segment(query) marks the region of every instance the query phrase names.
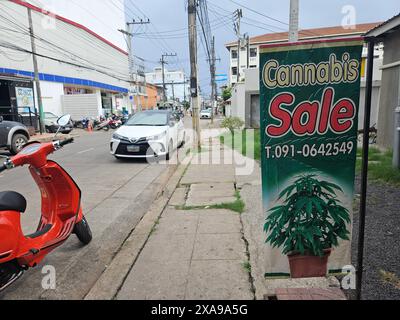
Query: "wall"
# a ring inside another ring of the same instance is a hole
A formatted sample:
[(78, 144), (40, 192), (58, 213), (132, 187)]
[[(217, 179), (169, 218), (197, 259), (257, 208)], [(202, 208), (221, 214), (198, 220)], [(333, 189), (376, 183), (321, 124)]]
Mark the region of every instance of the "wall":
[(41, 86), (42, 95), (43, 109), (47, 112), (51, 112), (57, 115), (61, 116), (63, 112), (62, 105), (61, 96), (64, 95), (64, 88), (63, 84), (43, 81), (40, 82)]
[[(381, 90), (381, 81), (374, 81), (373, 84), (372, 98), (371, 111), (371, 126), (377, 125), (376, 126), (379, 131), (378, 123), (379, 105)], [(365, 106), (366, 84), (364, 80), (361, 85), (360, 98), (359, 119), (358, 126), (359, 130), (365, 129), (364, 128), (364, 116)]]
[[(259, 95), (260, 89), (259, 72), (260, 72), (258, 67), (253, 69), (244, 69), (245, 77), (245, 124), (246, 128), (259, 128), (260, 118), (260, 110)], [(253, 116), (256, 119), (252, 119)], [(253, 102), (256, 101), (257, 103)]]
[[(129, 87), (128, 80), (128, 57), (125, 51), (104, 39), (106, 35), (97, 35), (83, 26), (67, 20), (61, 17), (54, 18), (37, 11), (33, 7), (32, 12), (33, 26), (36, 37), (38, 67), (41, 81), (44, 110), (60, 114), (62, 110), (61, 105), (61, 97), (64, 93), (63, 88), (64, 84), (71, 86), (85, 87), (103, 92), (127, 92)], [(8, 1), (0, 1), (0, 11), (8, 18), (0, 17), (0, 37), (2, 41), (0, 60), (0, 72), (9, 73), (15, 73), (32, 77), (33, 73), (32, 55), (28, 52), (21, 52), (21, 50), (31, 51), (27, 8), (22, 5)], [(82, 4), (81, 13), (78, 9), (75, 16), (71, 12), (71, 16), (80, 19), (81, 15), (85, 16), (80, 23), (84, 23), (90, 20), (84, 9), (90, 4), (88, 3)], [(68, 7), (64, 1), (57, 2), (57, 13), (66, 13), (60, 8)], [(103, 6), (97, 0), (92, 12), (101, 11)], [(102, 111), (100, 98), (99, 103), (99, 115)], [(39, 1), (30, 1), (37, 6)], [(112, 18), (121, 21), (116, 15)], [(100, 14), (98, 19), (104, 19)]]
[[(63, 61), (77, 64), (78, 66), (62, 63), (45, 58), (38, 57), (39, 72), (73, 78), (85, 79), (125, 88), (128, 86), (127, 82), (115, 78), (128, 79), (128, 58), (126, 54), (110, 46), (87, 32), (72, 25), (56, 19), (53, 27), (49, 29), (43, 22), (44, 15), (36, 11), (32, 11), (35, 34), (44, 40), (37, 40), (37, 54), (53, 57)], [(29, 53), (16, 52), (11, 49), (2, 48), (4, 54), (0, 56), (0, 68), (6, 68), (27, 71), (33, 71), (32, 58)], [(23, 28), (28, 29), (28, 16), (26, 7), (10, 2), (0, 2), (1, 11), (8, 15), (14, 29)], [(18, 32), (11, 32), (3, 28), (10, 28), (10, 23), (0, 18), (0, 36), (2, 40), (29, 51), (31, 50), (29, 34)], [(8, 57), (16, 55), (15, 60)]]
[(231, 107), (231, 116), (234, 117), (238, 117), (244, 121), (246, 121), (245, 106), (245, 84), (243, 83), (239, 83), (235, 84), (232, 90)]
[[(232, 58), (232, 50), (236, 50), (237, 52), (237, 46), (233, 47), (229, 47), (230, 51), (229, 50), (230, 58), (230, 66), (229, 75), (230, 83), (231, 85), (237, 82), (237, 76), (232, 74), (232, 67), (237, 67), (238, 65), (238, 60)], [(245, 69), (247, 69), (247, 47), (245, 47), (240, 50), (239, 60), (240, 58), (240, 72), (241, 78), (243, 81), (245, 74)], [(254, 65), (257, 69), (259, 66), (259, 46), (257, 45), (252, 45), (251, 44), (250, 49), (256, 49), (257, 51), (257, 56), (255, 57), (250, 57), (249, 60), (249, 67)]]
[(378, 144), (383, 147), (388, 148), (392, 148), (394, 139), (394, 111), (399, 102), (399, 90), (400, 66), (385, 68), (385, 65), (397, 62), (400, 62), (400, 30), (399, 30), (392, 33), (385, 38), (385, 50), (383, 66), (382, 83), (378, 124)]
[(148, 85), (146, 89), (147, 91), (147, 98), (148, 96), (147, 103), (147, 109), (152, 109), (156, 107), (160, 97), (158, 96), (158, 92), (157, 88), (152, 86)]

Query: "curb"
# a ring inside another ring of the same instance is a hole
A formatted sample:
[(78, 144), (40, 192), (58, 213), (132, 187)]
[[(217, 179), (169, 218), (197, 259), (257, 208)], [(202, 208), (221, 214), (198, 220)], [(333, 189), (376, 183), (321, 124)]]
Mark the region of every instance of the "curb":
[(190, 164), (190, 155), (181, 163), (167, 183), (160, 197), (156, 199), (142, 219), (124, 243), (119, 251), (113, 259), (111, 263), (96, 282), (83, 300), (114, 300), (130, 271), (148, 240), (155, 225), (163, 212), (176, 189), (186, 169)]
[[(44, 137), (38, 136), (31, 136), (31, 141), (35, 141), (43, 143), (53, 142), (54, 140), (54, 136), (48, 136)], [(68, 135), (62, 135), (58, 136), (56, 140), (58, 140), (63, 141), (70, 138), (76, 138), (80, 137), (79, 135), (75, 134), (70, 134)]]

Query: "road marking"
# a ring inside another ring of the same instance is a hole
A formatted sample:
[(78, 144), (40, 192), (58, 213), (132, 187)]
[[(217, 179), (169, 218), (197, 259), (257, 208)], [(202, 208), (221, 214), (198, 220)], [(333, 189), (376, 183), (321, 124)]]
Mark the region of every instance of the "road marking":
[(94, 150), (94, 148), (91, 148), (80, 152), (77, 153), (79, 154), (83, 154)]

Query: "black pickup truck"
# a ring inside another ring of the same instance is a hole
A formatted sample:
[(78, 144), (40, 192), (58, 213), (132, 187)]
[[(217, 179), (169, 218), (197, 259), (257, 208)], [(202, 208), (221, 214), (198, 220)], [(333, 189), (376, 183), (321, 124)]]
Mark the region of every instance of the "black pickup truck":
[(30, 136), (27, 128), (23, 124), (16, 122), (8, 121), (4, 121), (0, 115), (0, 148), (5, 148), (9, 150), (14, 155), (18, 153), (29, 140)]

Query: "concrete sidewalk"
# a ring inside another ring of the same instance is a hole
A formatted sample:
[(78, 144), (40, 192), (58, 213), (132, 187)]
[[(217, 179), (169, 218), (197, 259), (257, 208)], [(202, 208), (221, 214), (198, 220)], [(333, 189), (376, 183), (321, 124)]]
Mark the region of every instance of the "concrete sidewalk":
[[(201, 152), (192, 152), (178, 169), (163, 191), (163, 196), (153, 203), (152, 207), (127, 240), (110, 265), (86, 296), (87, 300), (107, 300), (112, 299), (129, 300), (261, 300), (272, 298), (280, 300), (313, 299), (345, 299), (335, 278), (289, 279), (266, 280), (264, 276), (267, 256), (265, 252), (265, 236), (261, 227), (265, 219), (261, 201), (261, 174), (259, 164), (220, 144), (219, 135), (223, 132), (215, 132), (208, 136), (203, 136), (203, 147)], [(250, 170), (243, 175), (243, 166)]]
[(235, 170), (233, 165), (196, 164), (192, 162), (188, 167), (164, 211), (153, 229), (152, 233), (126, 278), (117, 295), (116, 299), (175, 300), (207, 300), (211, 299), (246, 300), (251, 300), (255, 298), (250, 272), (250, 267), (247, 245), (244, 239), (242, 223), (240, 213), (231, 210), (240, 207), (240, 201), (236, 192)]

